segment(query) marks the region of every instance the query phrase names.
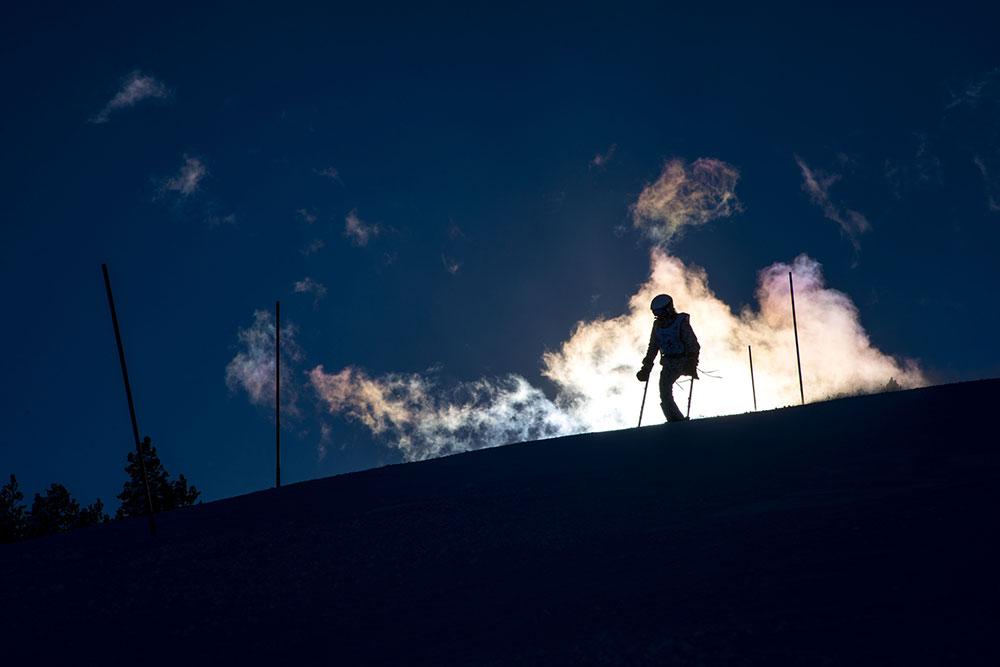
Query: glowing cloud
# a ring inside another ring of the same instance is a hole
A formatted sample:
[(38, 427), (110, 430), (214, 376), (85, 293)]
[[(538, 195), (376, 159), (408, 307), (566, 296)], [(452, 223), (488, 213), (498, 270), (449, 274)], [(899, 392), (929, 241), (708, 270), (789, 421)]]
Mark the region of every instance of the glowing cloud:
[[(759, 307), (735, 312), (711, 292), (705, 272), (659, 250), (651, 252), (651, 277), (630, 299), (629, 313), (615, 318), (578, 324), (569, 340), (558, 351), (544, 354), (542, 372), (559, 387), (560, 395), (573, 405), (574, 416), (591, 431), (626, 427), (636, 418), (638, 397), (634, 375), (647, 342), (652, 321), (648, 304), (657, 293), (671, 293), (678, 308), (691, 314), (691, 321), (701, 344), (701, 368), (707, 371), (693, 402), (692, 417), (714, 416), (749, 411), (752, 407), (746, 345), (753, 345), (758, 404), (763, 409), (795, 404), (799, 400), (787, 272), (794, 273), (806, 400), (815, 401), (833, 396), (879, 390), (892, 378), (905, 387), (924, 385), (927, 381), (914, 362), (897, 360), (873, 347), (859, 320), (857, 309), (846, 295), (825, 286), (819, 263), (802, 254), (790, 265), (779, 262), (759, 272), (756, 296)], [(652, 399), (647, 414), (657, 414), (658, 399)]]
[[(486, 378), (448, 388), (438, 386), (433, 374), (390, 374), (375, 378), (352, 366), (330, 374), (318, 365), (309, 372), (310, 383), (330, 413), (358, 422), (409, 460), (520, 441), (574, 433), (631, 427), (636, 423), (643, 386), (635, 378), (653, 324), (648, 304), (657, 293), (670, 293), (679, 309), (688, 312), (701, 344), (702, 379), (692, 405), (692, 418), (745, 412), (753, 409), (746, 346), (753, 346), (758, 406), (765, 409), (799, 403), (799, 395), (787, 273), (794, 273), (806, 400), (814, 401), (839, 395), (878, 391), (893, 379), (903, 388), (927, 384), (916, 362), (893, 358), (873, 346), (860, 322), (858, 310), (846, 295), (825, 285), (820, 264), (803, 254), (790, 264), (775, 263), (757, 275), (756, 304), (735, 310), (712, 293), (705, 271), (668, 254), (661, 246), (686, 229), (741, 210), (734, 189), (740, 172), (722, 161), (704, 158), (688, 165), (678, 159), (667, 162), (658, 180), (643, 190), (633, 208), (634, 224), (659, 244), (650, 252), (650, 278), (629, 298), (627, 312), (616, 317), (578, 323), (560, 349), (543, 354), (541, 372), (557, 389), (552, 399), (521, 377)], [(655, 388), (647, 399), (649, 423), (662, 421)]]
[[(630, 299), (628, 312), (618, 317), (579, 323), (558, 351), (544, 353), (541, 373), (558, 387), (554, 400), (517, 375), (460, 384), (452, 389), (439, 388), (431, 375), (394, 374), (373, 378), (353, 366), (331, 374), (318, 365), (309, 372), (310, 381), (329, 411), (360, 423), (411, 460), (508, 443), (580, 432), (627, 428), (636, 422), (642, 390), (635, 378), (653, 320), (647, 307), (655, 293), (670, 292), (679, 308), (689, 313), (702, 347), (701, 366), (706, 372), (693, 402), (692, 418), (745, 412), (752, 409), (746, 345), (753, 345), (758, 404), (761, 409), (797, 404), (799, 399), (787, 273), (794, 273), (806, 400), (881, 390), (892, 377), (903, 387), (923, 386), (927, 380), (914, 361), (893, 359), (873, 346), (859, 320), (857, 309), (845, 294), (825, 286), (819, 263), (803, 254), (791, 264), (776, 263), (758, 274), (757, 307), (734, 311), (711, 292), (705, 272), (657, 249), (651, 252), (651, 276)], [(654, 388), (647, 400), (648, 423), (663, 422)]]
[(171, 94), (169, 88), (153, 77), (143, 74), (139, 71), (133, 71), (123, 80), (121, 88), (117, 92), (96, 115), (91, 118), (90, 122), (97, 124), (106, 123), (113, 112), (134, 106), (143, 100), (168, 98)]
[(382, 437), (402, 452), (406, 460), (419, 460), (447, 454), (520, 441), (538, 439), (581, 430), (579, 425), (571, 422), (572, 416), (560, 409), (541, 392), (519, 376), (513, 375), (498, 379), (462, 383), (448, 390), (439, 390), (432, 375), (408, 374), (390, 374), (374, 380), (361, 369), (348, 367), (336, 373), (327, 373), (320, 364), (309, 372), (310, 382), (332, 414), (341, 414), (366, 426), (374, 435)]
[(683, 232), (686, 227), (703, 225), (715, 219), (729, 216), (742, 210), (741, 205), (735, 194), (735, 187), (740, 175), (738, 169), (720, 160), (709, 158), (700, 158), (689, 165), (680, 159), (669, 160), (665, 165), (657, 181), (644, 187), (632, 209), (633, 225), (654, 242), (664, 246)]
[[(253, 325), (238, 331), (238, 342), (240, 349), (226, 367), (226, 384), (231, 392), (244, 391), (252, 404), (264, 407), (273, 405), (275, 390), (275, 325), (273, 315), (267, 311), (259, 310), (254, 313)], [(297, 402), (298, 394), (294, 365), (302, 359), (302, 353), (296, 341), (297, 328), (292, 323), (283, 323), (281, 331), (282, 361), (281, 369), (282, 409), (292, 415), (298, 414)]]

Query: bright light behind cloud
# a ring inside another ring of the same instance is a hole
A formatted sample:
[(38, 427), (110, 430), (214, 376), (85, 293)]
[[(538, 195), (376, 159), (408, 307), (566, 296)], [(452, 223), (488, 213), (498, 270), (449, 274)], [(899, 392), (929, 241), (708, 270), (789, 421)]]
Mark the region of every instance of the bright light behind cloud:
[[(691, 417), (709, 417), (753, 410), (746, 345), (753, 346), (758, 406), (761, 410), (800, 403), (787, 273), (793, 271), (806, 398), (810, 402), (842, 394), (877, 391), (893, 378), (904, 387), (922, 386), (927, 380), (913, 361), (895, 359), (873, 347), (859, 320), (857, 310), (847, 295), (825, 286), (819, 263), (803, 254), (790, 264), (777, 263), (759, 272), (756, 307), (734, 311), (711, 292), (705, 272), (659, 250), (651, 251), (651, 276), (630, 299), (628, 312), (618, 317), (579, 323), (560, 350), (544, 354), (541, 373), (559, 388), (553, 400), (516, 374), (499, 380), (482, 379), (447, 390), (438, 387), (432, 376), (391, 374), (374, 379), (355, 367), (328, 374), (321, 365), (310, 371), (310, 381), (330, 412), (359, 422), (411, 460), (542, 437), (633, 427), (638, 418), (643, 386), (635, 378), (653, 321), (647, 305), (657, 293), (670, 292), (679, 308), (688, 313), (701, 345), (701, 368), (706, 372), (696, 386)], [(645, 423), (663, 423), (654, 379), (647, 399)], [(680, 404), (685, 404), (688, 381), (674, 388)]]
[[(691, 314), (691, 321), (701, 344), (701, 368), (707, 372), (697, 384), (692, 405), (692, 418), (746, 412), (753, 407), (746, 345), (753, 346), (758, 405), (761, 410), (799, 403), (799, 394), (787, 273), (793, 271), (806, 400), (813, 401), (840, 394), (878, 390), (892, 378), (904, 386), (920, 386), (927, 381), (913, 362), (896, 360), (873, 347), (859, 321), (857, 309), (846, 295), (825, 286), (819, 264), (803, 254), (790, 265), (778, 262), (758, 274), (757, 307), (734, 311), (711, 292), (704, 270), (689, 266), (659, 249), (651, 252), (651, 277), (631, 298), (628, 313), (617, 318), (581, 323), (559, 351), (544, 355), (542, 373), (558, 385), (562, 395), (576, 397), (572, 411), (589, 431), (628, 427), (636, 422), (642, 389), (634, 376), (649, 336), (652, 320), (648, 304), (660, 292), (671, 294), (678, 308)], [(657, 397), (648, 399), (646, 414), (662, 423)], [(678, 398), (685, 397), (689, 384), (685, 379), (683, 388), (674, 389)]]
[[(790, 264), (776, 263), (757, 274), (756, 305), (733, 309), (712, 293), (706, 272), (669, 254), (665, 245), (688, 228), (741, 211), (734, 190), (740, 171), (721, 160), (702, 158), (688, 165), (679, 159), (667, 162), (659, 179), (645, 188), (633, 207), (634, 224), (657, 244), (650, 252), (650, 276), (630, 298), (624, 313), (617, 317), (578, 323), (560, 349), (543, 354), (541, 374), (556, 385), (555, 397), (549, 397), (522, 377), (485, 378), (448, 388), (439, 386), (433, 374), (391, 374), (376, 378), (353, 366), (331, 374), (318, 365), (309, 372), (310, 382), (329, 412), (360, 423), (410, 460), (543, 437), (630, 427), (637, 423), (643, 387), (635, 378), (653, 323), (648, 304), (657, 293), (671, 293), (679, 310), (688, 312), (701, 345), (702, 379), (696, 384), (691, 417), (704, 417), (746, 412), (753, 408), (746, 346), (753, 347), (758, 409), (798, 404), (799, 392), (787, 272), (794, 274), (806, 401), (881, 389), (893, 378), (903, 387), (926, 385), (926, 379), (915, 362), (897, 359), (873, 347), (848, 296), (825, 285), (819, 263), (803, 254)], [(655, 377), (646, 402), (646, 424), (662, 423)], [(675, 394), (683, 406), (690, 383), (685, 380)]]

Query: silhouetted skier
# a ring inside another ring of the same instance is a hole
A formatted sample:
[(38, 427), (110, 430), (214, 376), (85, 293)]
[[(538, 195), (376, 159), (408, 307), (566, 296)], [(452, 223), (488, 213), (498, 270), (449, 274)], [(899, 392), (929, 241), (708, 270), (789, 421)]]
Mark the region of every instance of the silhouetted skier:
[(694, 379), (698, 379), (697, 368), (700, 345), (690, 324), (690, 316), (686, 313), (679, 313), (675, 310), (672, 298), (665, 294), (660, 294), (653, 299), (650, 307), (656, 317), (650, 337), (648, 348), (642, 363), (642, 368), (636, 375), (640, 382), (647, 382), (657, 353), (661, 354), (661, 372), (659, 382), (661, 407), (668, 422), (681, 421), (687, 419), (675, 403), (672, 393), (673, 384), (682, 375), (689, 375)]

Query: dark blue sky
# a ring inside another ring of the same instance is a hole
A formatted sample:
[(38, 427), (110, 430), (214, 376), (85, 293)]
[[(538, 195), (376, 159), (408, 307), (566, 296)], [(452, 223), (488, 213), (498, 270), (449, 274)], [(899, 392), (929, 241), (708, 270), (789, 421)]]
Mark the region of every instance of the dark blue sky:
[[(0, 474), (16, 473), (29, 493), (58, 480), (86, 503), (98, 495), (113, 507), (131, 440), (99, 267), (106, 260), (112, 270), (142, 430), (153, 437), (169, 470), (184, 473), (211, 499), (266, 487), (272, 480), (273, 430), (267, 411), (226, 387), (226, 367), (238, 349), (237, 333), (279, 297), (305, 355), (297, 368), (361, 366), (373, 374), (434, 368), (448, 381), (516, 371), (537, 384), (540, 354), (558, 347), (578, 320), (619, 313), (648, 271), (648, 246), (629, 225), (629, 207), (669, 158), (715, 157), (739, 168), (741, 215), (691, 231), (671, 251), (706, 269), (715, 292), (733, 308), (752, 302), (756, 271), (804, 252), (821, 261), (829, 284), (851, 296), (875, 345), (890, 354), (916, 358), (936, 383), (999, 375), (996, 247), (1000, 238), (1000, 55), (995, 32), (998, 16), (974, 5), (825, 7), (663, 6), (654, 9), (589, 6), (422, 8), (386, 5), (314, 9), (232, 6), (143, 9), (124, 3), (9, 10), (0, 34), (5, 118), (0, 127), (0, 266), (4, 305)], [(398, 461), (400, 456), (357, 425), (332, 417), (326, 458), (317, 458), (319, 405), (303, 390), (299, 417), (288, 421), (283, 474), (289, 482)], [(806, 193), (796, 156), (814, 170), (840, 177), (827, 191), (834, 206), (861, 212), (872, 227), (853, 244)], [(163, 87), (154, 96), (107, 107), (134, 73)], [(378, 232), (363, 247), (344, 236), (345, 217), (352, 212)], [(187, 159), (206, 171), (188, 193), (178, 178)], [(293, 284), (308, 277), (326, 287), (325, 298), (293, 293)], [(615, 146), (605, 165), (590, 164)]]

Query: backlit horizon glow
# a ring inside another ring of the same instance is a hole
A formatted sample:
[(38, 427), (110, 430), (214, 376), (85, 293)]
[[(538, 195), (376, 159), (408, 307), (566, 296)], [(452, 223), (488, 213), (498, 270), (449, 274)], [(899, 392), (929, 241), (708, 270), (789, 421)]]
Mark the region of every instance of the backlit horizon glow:
[[(520, 376), (484, 378), (443, 389), (428, 374), (390, 374), (373, 378), (361, 368), (349, 367), (330, 374), (321, 364), (309, 371), (309, 382), (331, 414), (357, 421), (410, 460), (543, 437), (626, 428), (637, 423), (642, 386), (635, 377), (648, 340), (652, 319), (648, 304), (657, 293), (669, 293), (680, 311), (688, 312), (701, 346), (700, 368), (705, 371), (692, 404), (692, 419), (747, 412), (753, 408), (747, 350), (752, 345), (758, 409), (767, 409), (798, 404), (799, 394), (788, 273), (794, 276), (806, 401), (812, 402), (835, 396), (877, 391), (893, 379), (902, 387), (925, 386), (927, 379), (915, 361), (897, 359), (872, 346), (856, 308), (848, 295), (826, 286), (819, 262), (803, 254), (788, 263), (774, 263), (758, 273), (755, 306), (730, 307), (712, 292), (705, 269), (687, 264), (667, 251), (667, 243), (685, 230), (742, 210), (735, 193), (739, 170), (719, 160), (702, 158), (689, 165), (677, 159), (666, 162), (661, 177), (644, 189), (633, 209), (637, 223), (656, 244), (650, 251), (650, 276), (630, 298), (623, 315), (579, 322), (558, 350), (543, 353), (541, 373), (558, 388), (552, 398)], [(663, 423), (654, 376), (645, 408), (646, 424)], [(674, 394), (682, 400), (691, 384), (684, 379)]]

